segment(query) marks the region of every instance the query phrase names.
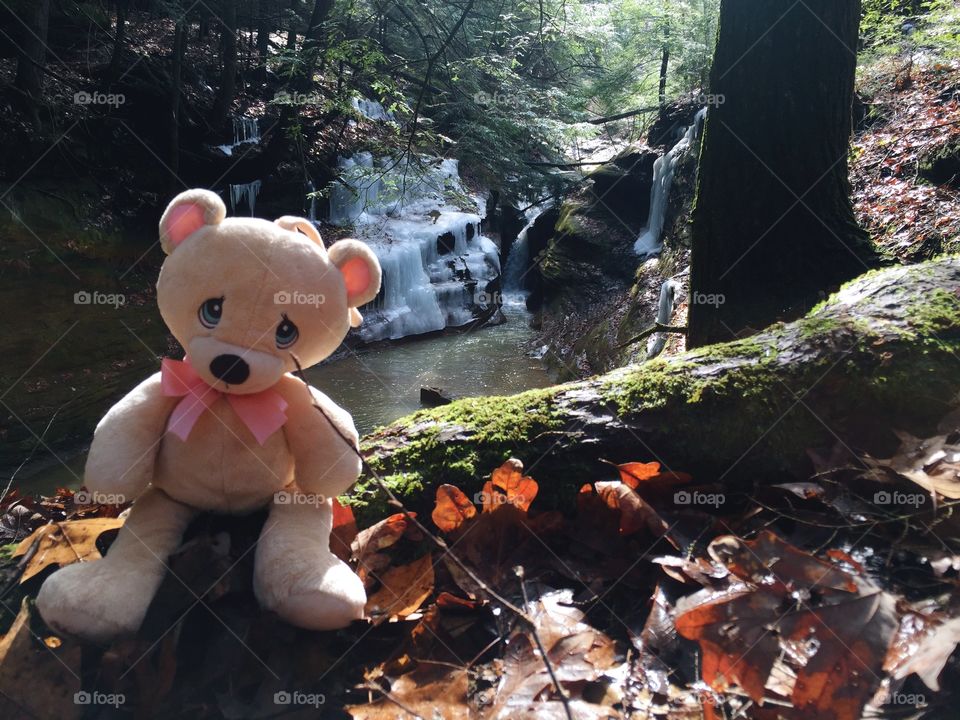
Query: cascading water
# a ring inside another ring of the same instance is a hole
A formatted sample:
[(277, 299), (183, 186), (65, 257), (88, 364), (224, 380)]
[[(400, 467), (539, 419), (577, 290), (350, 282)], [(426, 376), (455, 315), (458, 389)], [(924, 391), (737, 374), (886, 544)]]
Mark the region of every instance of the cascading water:
[(528, 233), (540, 215), (551, 206), (546, 204), (532, 207), (526, 210), (525, 215), (527, 222), (511, 246), (503, 272), (503, 286), (505, 294), (523, 294), (523, 282), (530, 264), (530, 257)]
[(352, 107), (362, 115), (368, 119), (378, 121), (396, 121), (394, 113), (386, 110), (380, 102), (379, 102), (356, 96), (350, 99)]
[(366, 320), (360, 331), (362, 340), (395, 339), (463, 325), (477, 318), (477, 309), (500, 303), (489, 289), (500, 276), (499, 250), (494, 242), (479, 233), (484, 203), (478, 198), (472, 198), (477, 212), (465, 212), (452, 203), (469, 197), (460, 184), (457, 161), (422, 157), (416, 168), (412, 162), (398, 162), (390, 158), (376, 159), (368, 152), (340, 160), (342, 182), (333, 182), (330, 194), (330, 222), (340, 225), (353, 224), (356, 236), (367, 242), (377, 255), (383, 270), (383, 287), (377, 299), (361, 310)]
[(242, 204), (246, 204), (250, 217), (254, 216), (256, 199), (262, 184), (262, 180), (256, 180), (248, 183), (238, 184), (233, 184), (229, 185), (231, 206), (233, 213), (237, 214), (239, 208)]
[(233, 131), (234, 139), (232, 144), (221, 145), (217, 147), (228, 156), (232, 156), (234, 151), (238, 148), (246, 144), (255, 144), (259, 143), (261, 139), (258, 119), (249, 117), (233, 117)]
[(634, 246), (634, 252), (645, 258), (658, 254), (661, 250), (661, 236), (663, 231), (667, 204), (677, 164), (680, 158), (693, 144), (700, 132), (707, 111), (704, 107), (697, 114), (693, 123), (670, 151), (655, 161), (654, 166), (649, 215), (646, 227), (641, 233)]
[[(676, 303), (676, 296), (681, 290), (680, 284), (670, 278), (662, 284), (656, 321), (660, 325), (669, 325)], [(667, 333), (659, 332), (654, 334), (647, 340), (647, 359), (651, 359), (662, 353), (667, 341)]]

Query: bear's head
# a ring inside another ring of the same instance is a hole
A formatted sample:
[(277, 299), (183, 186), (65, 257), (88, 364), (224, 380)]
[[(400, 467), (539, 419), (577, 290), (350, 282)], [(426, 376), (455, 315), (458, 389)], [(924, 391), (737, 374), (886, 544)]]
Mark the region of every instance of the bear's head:
[(343, 239), (326, 250), (316, 228), (307, 219), (285, 216), (273, 222), (254, 218), (225, 218), (225, 207), (218, 194), (198, 189), (181, 193), (169, 204), (160, 221), (160, 242), (167, 255), (158, 280), (158, 305), (164, 321), (185, 350), (191, 364), (206, 382), (220, 391), (242, 394), (254, 393), (269, 388), (299, 364), (305, 368), (329, 356), (343, 340), (350, 326), (359, 326), (361, 319), (356, 308), (377, 297), (382, 273), (376, 256), (363, 242)]

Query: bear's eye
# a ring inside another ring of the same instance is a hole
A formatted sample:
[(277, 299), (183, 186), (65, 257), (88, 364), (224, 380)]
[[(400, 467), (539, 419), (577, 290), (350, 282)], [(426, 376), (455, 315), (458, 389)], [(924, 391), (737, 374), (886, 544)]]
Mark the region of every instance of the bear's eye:
[(215, 327), (219, 322), (222, 316), (223, 310), (223, 297), (207, 299), (200, 307), (198, 311), (198, 316), (201, 323), (206, 328), (211, 329)]
[(299, 331), (296, 325), (284, 315), (282, 320), (277, 327), (276, 334), (276, 346), (280, 349), (284, 349), (293, 345), (297, 340), (299, 336)]

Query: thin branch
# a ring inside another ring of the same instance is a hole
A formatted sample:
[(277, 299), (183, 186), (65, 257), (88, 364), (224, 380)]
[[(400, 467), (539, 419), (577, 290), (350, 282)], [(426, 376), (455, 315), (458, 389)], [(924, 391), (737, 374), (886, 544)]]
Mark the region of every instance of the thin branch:
[(368, 462), (358, 448), (340, 429), (321, 406), (314, 399), (298, 358), (291, 353), (296, 369), (295, 375), (304, 383), (305, 390), (310, 396), (311, 404), (326, 420), (335, 433), (360, 460), (363, 468), (370, 476), (381, 491), (387, 496), (389, 504), (397, 508), (409, 523), (416, 527), (431, 544), (443, 555), (451, 559), (480, 590), (514, 615), (531, 635), (540, 652), (541, 657), (554, 685), (554, 689), (564, 705), (567, 720), (574, 720), (566, 694), (558, 680), (537, 633), (537, 628), (533, 619), (523, 610), (497, 592), (484, 581), (455, 554), (451, 551), (444, 540), (436, 536), (413, 515), (408, 511), (400, 500)]
[(667, 325), (657, 322), (637, 335), (622, 343), (616, 346), (618, 349), (627, 346), (644, 339), (657, 332), (680, 334), (687, 334), (689, 328), (685, 327), (673, 326)]

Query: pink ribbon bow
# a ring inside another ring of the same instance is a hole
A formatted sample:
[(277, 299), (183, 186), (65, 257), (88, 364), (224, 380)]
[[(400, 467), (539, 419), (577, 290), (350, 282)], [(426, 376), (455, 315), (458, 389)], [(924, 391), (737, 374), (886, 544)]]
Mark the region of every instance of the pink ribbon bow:
[[(186, 359), (182, 361), (163, 359), (161, 366), (161, 387), (164, 395), (170, 397), (183, 397), (170, 415), (166, 429), (185, 441), (199, 418), (223, 393), (206, 383)], [(260, 392), (242, 395), (227, 393), (225, 398), (262, 447), (268, 438), (287, 421), (285, 410), (289, 405), (278, 392), (271, 388)]]

